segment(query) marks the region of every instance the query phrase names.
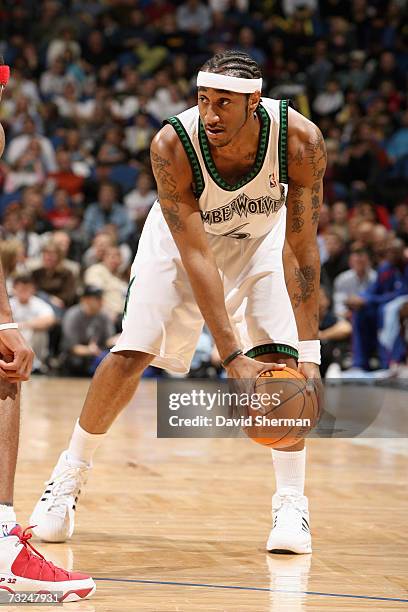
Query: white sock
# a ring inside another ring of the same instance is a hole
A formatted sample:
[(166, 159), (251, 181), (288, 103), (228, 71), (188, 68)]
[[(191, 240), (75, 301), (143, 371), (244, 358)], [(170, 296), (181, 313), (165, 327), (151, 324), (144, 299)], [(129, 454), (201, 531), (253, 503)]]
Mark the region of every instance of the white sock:
[(4, 505), (0, 504), (0, 538), (8, 535), (9, 532), (15, 527), (16, 523), (16, 517), (15, 512), (13, 506)]
[(283, 451), (272, 449), (272, 455), (275, 472), (276, 487), (278, 491), (283, 488), (288, 489), (288, 488), (301, 495), (305, 494), (304, 493), (306, 458), (306, 447), (302, 451)]
[(93, 455), (107, 434), (92, 434), (85, 431), (80, 425), (78, 419), (77, 421), (67, 451), (68, 459), (71, 459), (75, 462), (86, 463), (84, 464), (92, 465)]

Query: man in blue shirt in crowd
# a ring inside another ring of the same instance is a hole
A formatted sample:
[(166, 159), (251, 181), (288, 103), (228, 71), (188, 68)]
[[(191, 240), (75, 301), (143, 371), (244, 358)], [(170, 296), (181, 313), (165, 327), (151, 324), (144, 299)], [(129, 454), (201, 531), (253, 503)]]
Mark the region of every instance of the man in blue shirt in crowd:
[(353, 310), (353, 367), (369, 370), (369, 360), (377, 351), (381, 368), (388, 368), (391, 356), (378, 341), (378, 332), (382, 328), (384, 311), (385, 306), (395, 299), (408, 294), (408, 263), (404, 257), (404, 242), (396, 237), (390, 243), (387, 250), (385, 263), (379, 266), (377, 278), (360, 296), (353, 296), (346, 302), (348, 307)]
[(125, 207), (118, 203), (118, 194), (115, 184), (107, 181), (101, 183), (98, 192), (98, 202), (90, 205), (86, 210), (84, 217), (83, 228), (88, 240), (90, 242), (98, 231), (107, 225), (116, 225), (118, 229), (118, 243), (130, 242), (135, 233), (135, 226), (133, 222), (129, 217), (128, 213)]

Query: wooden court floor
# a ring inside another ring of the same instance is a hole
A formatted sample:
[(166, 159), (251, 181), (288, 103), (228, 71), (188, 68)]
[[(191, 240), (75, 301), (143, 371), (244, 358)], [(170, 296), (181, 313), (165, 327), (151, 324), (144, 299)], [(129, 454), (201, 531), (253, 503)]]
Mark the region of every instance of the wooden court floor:
[[(102, 448), (97, 452), (94, 470), (79, 505), (76, 534), (68, 544), (35, 544), (57, 563), (91, 573), (97, 579), (97, 592), (92, 600), (64, 605), (71, 611), (181, 611), (276, 612), (408, 610), (408, 458), (407, 441), (382, 440), (378, 448), (370, 439), (360, 443), (347, 440), (310, 440), (307, 491), (310, 500), (314, 553), (307, 556), (267, 555), (263, 549), (270, 527), (270, 502), (274, 484), (269, 451), (247, 440), (156, 440), (155, 435), (155, 382), (147, 380), (112, 429)], [(40, 378), (24, 384), (22, 430), (15, 499), (20, 522), (24, 525), (60, 450), (65, 446), (88, 386), (88, 380)], [(37, 606), (30, 611), (51, 609)]]

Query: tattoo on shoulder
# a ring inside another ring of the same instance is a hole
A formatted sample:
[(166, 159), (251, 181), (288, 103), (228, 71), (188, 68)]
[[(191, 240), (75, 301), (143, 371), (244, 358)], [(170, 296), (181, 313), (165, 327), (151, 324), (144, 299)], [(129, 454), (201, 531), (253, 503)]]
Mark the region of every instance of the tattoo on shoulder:
[(173, 175), (170, 170), (171, 164), (169, 160), (152, 151), (151, 154), (151, 161), (154, 174), (157, 182), (159, 198), (163, 214), (172, 232), (180, 232), (185, 228), (179, 216), (179, 205), (181, 198), (177, 190), (177, 183)]
[(292, 224), (291, 228), (292, 232), (296, 233), (300, 233), (304, 224), (304, 220), (303, 216), (305, 211), (305, 206), (302, 200), (304, 191), (304, 186), (300, 185), (296, 185), (294, 188), (293, 200), (292, 213)]
[(257, 152), (255, 151), (251, 152), (250, 152), (246, 155), (244, 157), (245, 160), (254, 161), (256, 158)]
[(311, 296), (315, 289), (316, 271), (312, 266), (308, 265), (300, 268), (295, 268), (295, 280), (297, 284), (298, 288), (298, 292), (294, 294), (294, 307), (297, 308), (301, 303), (305, 303)]
[(305, 148), (307, 160), (312, 169), (313, 175), (317, 180), (321, 180), (323, 178), (326, 166), (327, 158), (326, 150), (323, 137), (319, 131), (314, 137), (310, 139)]
[(297, 166), (301, 166), (303, 162), (303, 153), (302, 149), (299, 148), (296, 152), (295, 154), (288, 152), (288, 163), (290, 164), (294, 163)]

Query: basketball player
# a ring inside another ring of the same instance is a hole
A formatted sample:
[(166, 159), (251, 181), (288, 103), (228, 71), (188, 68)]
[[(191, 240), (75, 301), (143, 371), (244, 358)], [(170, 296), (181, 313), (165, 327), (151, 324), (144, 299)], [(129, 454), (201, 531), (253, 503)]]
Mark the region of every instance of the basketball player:
[[(73, 601), (89, 597), (95, 590), (95, 583), (88, 575), (68, 572), (55, 566), (34, 549), (29, 542), (32, 533), (23, 532), (17, 523), (13, 505), (14, 481), (17, 459), (20, 413), (20, 382), (28, 380), (32, 367), (34, 354), (18, 330), (18, 326), (13, 320), (5, 285), (2, 267), (0, 262), (0, 450), (0, 594), (4, 588), (8, 592), (28, 591), (39, 592), (60, 592), (61, 601)], [(10, 72), (8, 66), (3, 65), (0, 59), (0, 100)], [(4, 129), (0, 123), (0, 158), (3, 153), (5, 145)]]
[[(98, 368), (67, 450), (62, 453), (51, 477), (52, 486), (47, 486), (31, 517), (37, 535), (46, 541), (63, 541), (73, 535), (75, 503), (92, 463), (93, 455), (117, 415), (132, 398), (144, 369), (151, 363), (178, 373), (187, 372), (204, 320), (210, 329), (229, 378), (254, 380), (264, 369), (280, 369), (283, 363), (302, 372), (311, 385), (319, 378), (320, 346), (318, 339), (318, 296), (320, 264), (316, 236), (326, 158), (324, 142), (318, 128), (283, 102), (261, 97), (262, 77), (257, 63), (243, 52), (227, 51), (210, 59), (198, 73), (198, 105), (168, 120), (151, 144), (151, 161), (160, 194), (147, 219), (132, 270), (121, 335), (115, 347)], [(273, 501), (273, 526), (267, 545), (269, 551), (311, 552), (307, 499), (304, 495), (305, 463), (304, 440), (285, 451), (272, 450), (277, 486)]]

